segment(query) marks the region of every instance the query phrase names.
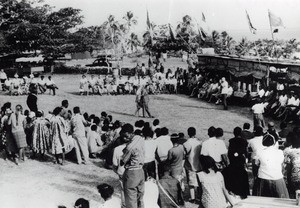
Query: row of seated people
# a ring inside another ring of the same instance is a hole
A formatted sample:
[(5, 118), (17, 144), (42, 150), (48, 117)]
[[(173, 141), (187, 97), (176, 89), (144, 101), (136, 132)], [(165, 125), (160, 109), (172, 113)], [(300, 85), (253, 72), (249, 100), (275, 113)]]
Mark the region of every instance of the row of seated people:
[(111, 77), (98, 75), (98, 77), (91, 75), (89, 79), (84, 74), (80, 80), (79, 89), (80, 96), (81, 95), (97, 94), (102, 95), (118, 95), (131, 94), (135, 94), (139, 86), (145, 86), (147, 85), (151, 94), (168, 93), (177, 93), (177, 79), (171, 78), (166, 79), (162, 76), (159, 76), (155, 74), (155, 75), (151, 77), (145, 76), (140, 77), (136, 76), (132, 77), (131, 76), (125, 77), (126, 76)]
[(27, 95), (29, 92), (29, 88), (30, 84), (34, 84), (37, 86), (38, 90), (39, 93), (44, 94), (49, 88), (49, 94), (50, 94), (52, 90), (53, 94), (54, 96), (55, 94), (55, 90), (58, 89), (58, 88), (55, 83), (50, 75), (46, 80), (44, 76), (37, 77), (32, 74), (28, 77), (24, 76), (20, 79), (18, 74), (15, 74), (13, 79), (8, 77), (7, 78), (2, 86), (3, 90), (3, 91), (7, 91), (9, 95)]

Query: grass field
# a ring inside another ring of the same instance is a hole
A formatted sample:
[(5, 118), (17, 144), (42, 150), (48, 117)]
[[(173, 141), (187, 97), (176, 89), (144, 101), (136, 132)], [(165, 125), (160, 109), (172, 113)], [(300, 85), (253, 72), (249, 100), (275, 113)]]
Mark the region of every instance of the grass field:
[[(92, 201), (93, 205), (101, 202), (101, 198), (97, 192), (96, 187), (100, 182), (106, 182), (113, 185), (116, 189), (116, 194), (119, 194), (119, 185), (116, 175), (110, 170), (103, 169), (101, 160), (93, 160), (92, 164), (88, 165), (79, 165), (69, 162), (64, 166), (59, 166), (54, 164), (50, 161), (46, 162), (42, 162), (34, 160), (28, 160), (18, 166), (11, 162), (0, 158), (0, 199), (1, 207), (17, 208), (20, 207), (42, 207), (46, 208), (55, 207), (59, 205), (64, 205), (68, 207), (73, 207), (74, 203), (77, 198), (83, 197)], [(232, 107), (227, 111), (222, 111), (222, 106), (218, 106), (194, 99), (181, 95), (152, 95), (150, 98), (150, 109), (153, 115), (161, 120), (161, 126), (165, 126), (169, 128), (171, 132), (183, 132), (186, 134), (187, 127), (194, 126), (197, 130), (197, 136), (203, 140), (207, 138), (207, 130), (211, 125), (224, 128), (224, 137), (225, 141), (233, 137), (232, 134), (233, 128), (237, 126), (242, 126), (245, 121), (251, 123), (250, 113), (248, 109), (237, 107)], [(70, 104), (70, 110), (75, 106), (80, 106), (82, 111), (99, 115), (101, 111), (105, 111), (112, 115), (114, 119), (118, 119), (125, 122), (134, 123), (138, 118), (133, 116), (135, 109), (135, 96), (131, 95), (109, 96), (79, 96), (78, 91), (80, 75), (54, 75), (53, 78), (59, 88), (56, 96), (46, 94), (38, 96), (38, 107), (46, 112), (53, 110), (56, 106), (60, 106), (62, 100), (68, 99)], [(21, 104), (26, 110), (26, 96), (14, 96), (0, 95), (0, 105), (8, 101), (12, 102), (12, 105)], [(152, 119), (144, 119), (152, 123)], [(187, 207), (193, 207), (190, 203)]]

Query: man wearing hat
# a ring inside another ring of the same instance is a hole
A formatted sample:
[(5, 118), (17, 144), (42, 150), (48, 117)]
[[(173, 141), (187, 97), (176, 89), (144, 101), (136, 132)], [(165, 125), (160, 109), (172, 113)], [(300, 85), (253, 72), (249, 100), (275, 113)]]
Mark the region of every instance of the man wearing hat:
[(144, 207), (143, 201), (144, 189), (144, 180), (145, 182), (143, 167), (145, 154), (144, 143), (144, 139), (138, 135), (134, 135), (134, 129), (132, 125), (127, 123), (123, 125), (121, 130), (120, 135), (129, 140), (129, 142), (124, 149), (122, 159), (120, 164), (124, 166), (125, 170), (123, 176), (124, 194), (126, 207), (135, 208), (139, 207), (140, 208)]

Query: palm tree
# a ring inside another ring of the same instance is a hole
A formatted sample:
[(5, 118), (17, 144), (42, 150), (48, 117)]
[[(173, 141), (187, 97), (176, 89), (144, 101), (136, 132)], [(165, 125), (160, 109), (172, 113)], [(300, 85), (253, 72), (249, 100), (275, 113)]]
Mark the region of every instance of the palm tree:
[(192, 19), (189, 15), (185, 15), (182, 19), (182, 22), (181, 22), (177, 25), (176, 32), (180, 34), (185, 34), (192, 35), (194, 33), (193, 28)]
[(130, 32), (131, 27), (135, 25), (137, 25), (137, 20), (134, 16), (133, 12), (129, 11), (127, 12), (126, 12), (125, 16), (123, 16), (124, 21), (125, 19), (125, 23), (124, 25), (126, 29), (126, 33)]
[(131, 51), (132, 52), (136, 51), (137, 50), (137, 46), (139, 46), (141, 44), (139, 40), (137, 35), (135, 33), (131, 33), (129, 38), (126, 40), (126, 44), (127, 46)]
[(250, 44), (248, 40), (244, 37), (242, 39), (236, 47), (237, 55), (242, 56), (246, 55), (246, 53), (247, 55), (250, 49)]
[(154, 43), (152, 42), (151, 44), (151, 40), (152, 41), (158, 37), (159, 33), (160, 33), (159, 28), (156, 24), (152, 22), (151, 24), (150, 22), (150, 25), (152, 33), (151, 35), (149, 30), (147, 30), (143, 35), (143, 44), (145, 47), (149, 47), (149, 46)]
[(105, 27), (107, 37), (105, 38), (110, 39), (111, 43), (114, 45), (118, 44), (120, 42), (120, 38), (122, 35), (122, 31), (119, 22), (114, 19), (116, 18), (112, 15), (109, 15), (108, 19), (103, 24), (104, 29)]

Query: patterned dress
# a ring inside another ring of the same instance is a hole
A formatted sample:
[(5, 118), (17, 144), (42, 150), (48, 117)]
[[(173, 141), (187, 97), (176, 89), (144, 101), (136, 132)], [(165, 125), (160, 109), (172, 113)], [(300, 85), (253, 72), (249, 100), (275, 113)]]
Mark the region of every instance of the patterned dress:
[(300, 189), (300, 149), (298, 148), (286, 148), (288, 149), (284, 150), (284, 175), (287, 183), (287, 187), (291, 198), (295, 198), (295, 191)]
[(222, 174), (219, 172), (213, 172), (208, 174), (204, 172), (199, 172), (197, 174), (202, 187), (203, 192), (201, 201), (202, 201), (203, 206), (206, 208), (226, 208), (227, 206), (226, 200), (222, 189), (224, 186), (224, 180)]
[(36, 119), (34, 124), (33, 139), (33, 151), (42, 153), (42, 154), (50, 150), (50, 132), (48, 127), (49, 125), (49, 123), (45, 118), (41, 117)]
[(59, 154), (63, 153), (63, 148), (65, 148), (65, 145), (68, 138), (67, 139), (66, 125), (64, 120), (61, 116), (57, 115), (59, 116), (53, 116), (51, 120), (50, 127), (50, 140), (52, 148), (51, 147), (52, 153), (53, 154)]

